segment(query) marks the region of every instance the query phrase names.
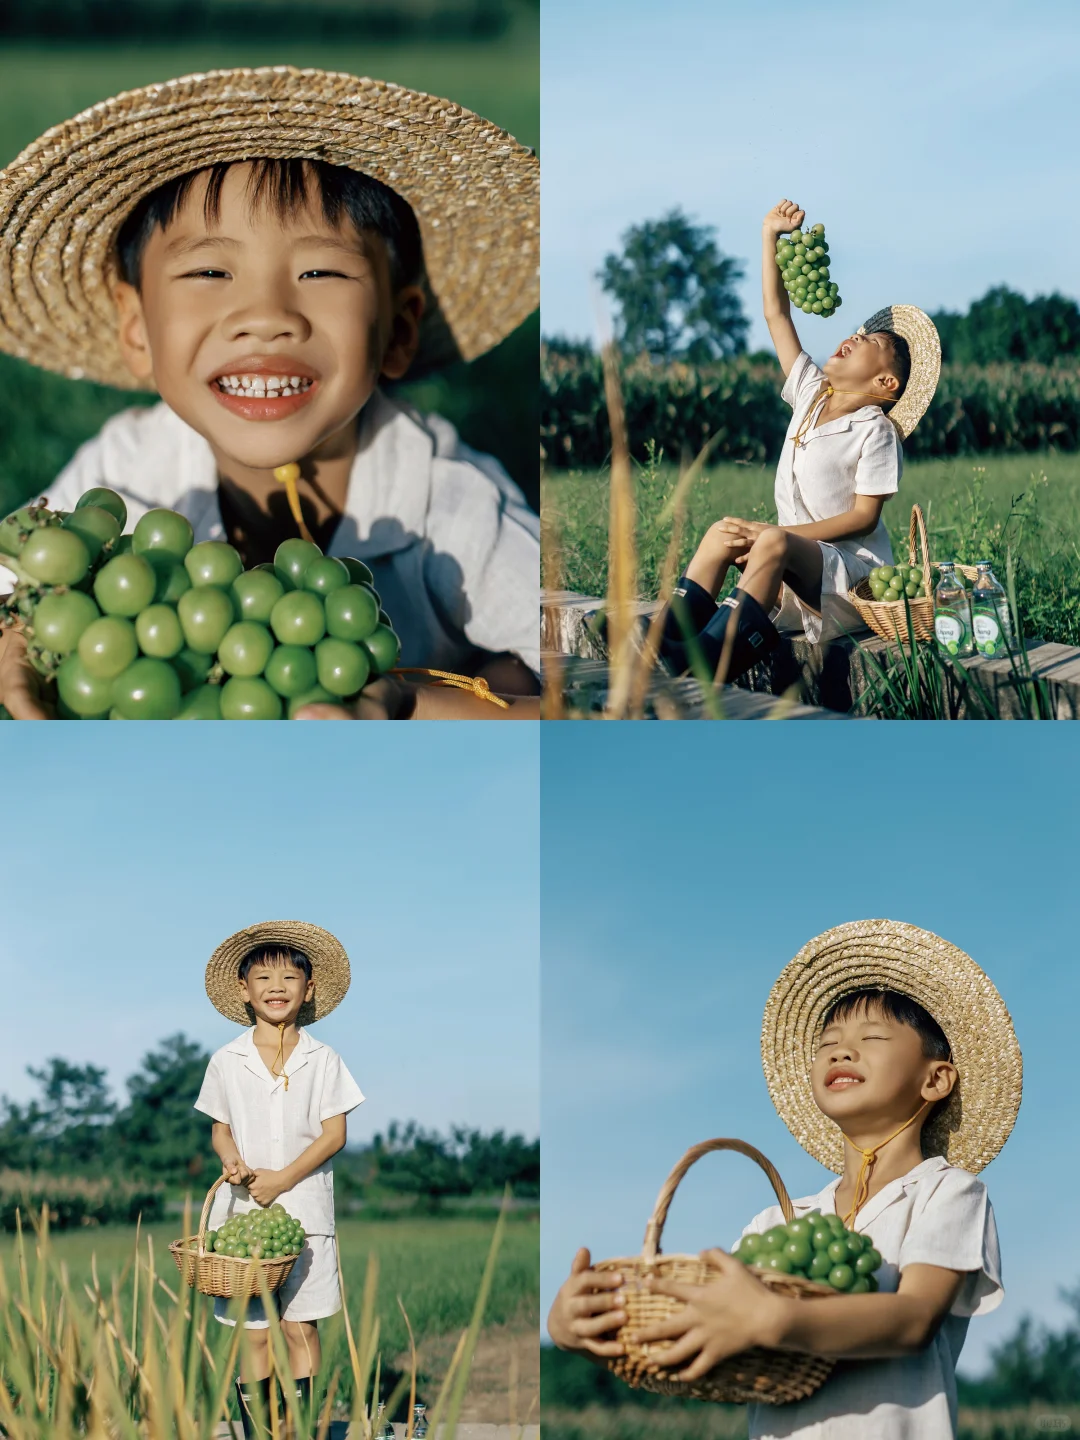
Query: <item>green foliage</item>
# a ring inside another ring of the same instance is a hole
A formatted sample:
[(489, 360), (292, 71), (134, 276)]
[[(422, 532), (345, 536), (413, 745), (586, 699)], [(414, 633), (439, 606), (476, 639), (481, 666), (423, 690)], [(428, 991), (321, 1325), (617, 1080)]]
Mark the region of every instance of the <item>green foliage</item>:
[(385, 1136), (377, 1133), (366, 1156), (370, 1178), (368, 1188), (423, 1197), (436, 1208), (446, 1198), (500, 1193), (507, 1184), (518, 1197), (539, 1197), (539, 1141), (527, 1142), (522, 1136), (507, 1136), (501, 1130), (488, 1135), (456, 1125), (447, 1137), (427, 1131), (411, 1121), (403, 1125), (393, 1121)]
[(1051, 365), (1060, 358), (1080, 354), (1080, 307), (1075, 300), (1056, 293), (1031, 299), (1000, 285), (972, 304), (966, 314), (942, 311), (933, 316), (941, 338), (944, 361), (965, 364), (988, 365), (1005, 361), (1036, 362)]
[(666, 362), (678, 359), (700, 364), (744, 351), (749, 327), (736, 287), (744, 272), (741, 263), (717, 250), (714, 226), (697, 226), (677, 208), (659, 219), (632, 226), (621, 236), (622, 252), (606, 256), (597, 277), (618, 308), (617, 341), (624, 352)]
[[(1080, 646), (1080, 462), (1068, 455), (998, 457), (978, 467), (959, 459), (925, 460), (906, 464), (899, 492), (882, 511), (896, 555), (906, 555), (910, 505), (918, 500), (927, 516), (932, 559), (991, 560), (999, 577), (1005, 575), (1008, 552), (1015, 556), (1017, 601), (1024, 632), (1029, 636)], [(589, 595), (606, 594), (608, 477), (605, 472), (555, 473), (544, 479), (543, 502), (561, 568), (558, 577), (546, 570), (544, 580)], [(766, 522), (775, 521), (772, 468), (729, 463), (710, 466), (689, 492), (680, 558), (686, 563), (710, 524), (725, 513)], [(656, 596), (671, 527), (660, 519), (677, 482), (677, 470), (656, 452), (636, 473), (640, 594), (646, 599)]]
[[(69, 39), (144, 41), (202, 38), (242, 38), (257, 24), (265, 34), (292, 37), (297, 31), (296, 7), (285, 0), (154, 0), (36, 0), (34, 5), (10, 4), (0, 6), (0, 36), (50, 38), (60, 34)], [(440, 39), (485, 39), (502, 32), (509, 23), (514, 5), (504, 0), (379, 0), (357, 5), (354, 0), (304, 0), (303, 22), (318, 39), (357, 40), (420, 35)]]
[[(621, 376), (631, 456), (643, 462), (650, 442), (670, 457), (697, 453), (710, 436), (716, 436), (715, 457), (758, 464), (777, 460), (792, 413), (780, 396), (783, 378), (774, 358), (744, 357), (701, 366), (676, 363), (659, 367), (639, 360), (628, 362)], [(904, 447), (906, 459), (1053, 449), (1072, 453), (1080, 448), (1080, 371), (1076, 366), (1031, 364), (945, 365), (931, 406)], [(583, 469), (605, 464), (612, 443), (599, 356), (582, 348), (544, 345), (541, 350), (540, 427), (545, 460), (552, 467)]]
[(145, 1055), (140, 1070), (127, 1080), (129, 1103), (117, 1117), (114, 1139), (126, 1165), (137, 1172), (159, 1176), (172, 1183), (198, 1179), (208, 1185), (219, 1167), (209, 1145), (209, 1120), (194, 1108), (209, 1057), (202, 1047), (179, 1033), (162, 1041), (158, 1048)]
[(91, 1179), (79, 1176), (49, 1174), (39, 1171), (19, 1171), (3, 1169), (0, 1173), (0, 1231), (15, 1232), (19, 1213), (24, 1228), (29, 1229), (32, 1218), (48, 1207), (51, 1227), (60, 1230), (95, 1225), (132, 1224), (142, 1215), (144, 1221), (162, 1218), (164, 1214), (164, 1192), (161, 1186), (114, 1176)]

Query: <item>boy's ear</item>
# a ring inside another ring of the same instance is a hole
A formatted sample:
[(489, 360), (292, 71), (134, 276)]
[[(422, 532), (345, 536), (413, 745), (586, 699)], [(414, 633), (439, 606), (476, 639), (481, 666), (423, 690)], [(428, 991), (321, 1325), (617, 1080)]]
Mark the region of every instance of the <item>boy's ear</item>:
[(883, 372), (877, 379), (877, 383), (891, 394), (895, 392), (899, 386), (898, 378), (889, 372)]
[(118, 339), (122, 355), (126, 365), (136, 379), (146, 382), (153, 380), (153, 368), (141, 298), (137, 289), (125, 281), (120, 281), (115, 284), (113, 295), (118, 317)]
[(407, 286), (396, 294), (394, 302), (394, 310), (387, 347), (383, 357), (381, 373), (384, 378), (391, 380), (399, 380), (406, 374), (417, 352), (420, 336), (420, 323), (425, 307), (425, 295), (420, 286)]

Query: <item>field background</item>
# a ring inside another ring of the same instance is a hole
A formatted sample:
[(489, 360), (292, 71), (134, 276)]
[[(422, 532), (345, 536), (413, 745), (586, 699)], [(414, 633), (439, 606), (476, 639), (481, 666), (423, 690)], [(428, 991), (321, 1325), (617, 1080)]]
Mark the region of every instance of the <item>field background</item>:
[[(374, 1220), (343, 1219), (337, 1226), (347, 1304), (355, 1326), (369, 1256), (377, 1257), (379, 1268), (378, 1314), (380, 1322), (384, 1369), (402, 1370), (407, 1360), (408, 1337), (396, 1297), (402, 1296), (417, 1339), (420, 1361), (419, 1399), (433, 1398), (458, 1337), (469, 1321), (494, 1228), (494, 1218)], [(513, 1212), (505, 1234), (466, 1403), (466, 1420), (505, 1424), (512, 1414), (535, 1421), (538, 1400), (539, 1258), (538, 1212)], [(123, 1288), (131, 1271), (136, 1233), (134, 1226), (104, 1226), (98, 1229), (58, 1233), (49, 1238), (54, 1258), (66, 1265), (78, 1293), (91, 1280), (94, 1257), (102, 1287), (108, 1294), (115, 1275)], [(166, 1246), (181, 1233), (182, 1219), (177, 1216), (144, 1228), (141, 1253), (145, 1264), (147, 1236), (151, 1238), (155, 1267), (164, 1285), (175, 1293), (179, 1277)], [(319, 1325), (327, 1359), (345, 1351), (344, 1325), (341, 1314)], [(6, 1268), (14, 1261), (14, 1237), (5, 1236), (0, 1250)], [(212, 1305), (212, 1301), (196, 1295), (196, 1304)]]
[[(0, 164), (6, 164), (49, 127), (120, 91), (184, 74), (218, 68), (289, 63), (379, 77), (453, 99), (501, 125), (524, 144), (539, 146), (538, 7), (519, 0), (504, 31), (486, 40), (417, 38), (371, 42), (262, 39), (252, 23), (252, 40), (129, 46), (107, 43), (68, 44), (5, 40), (0, 51)], [(133, 395), (48, 374), (7, 356), (0, 356), (0, 514), (45, 489), (81, 442), (93, 435), (107, 416), (138, 401)], [(468, 441), (498, 456), (535, 506), (538, 502), (536, 453), (538, 321), (534, 316), (490, 355), (401, 389), (421, 409), (437, 409), (453, 421)], [(297, 9), (298, 31), (303, 29), (302, 8)]]
[[(1007, 549), (1019, 555), (1018, 596), (1026, 635), (1080, 645), (1080, 457), (1054, 453), (918, 459), (905, 463), (900, 492), (887, 503), (883, 513), (896, 556), (906, 556), (911, 505), (917, 501), (924, 509), (933, 559), (994, 560), (1002, 580)], [(543, 504), (549, 532), (543, 583), (598, 596), (607, 594), (608, 473), (602, 471), (549, 471), (542, 484)], [(772, 466), (725, 462), (708, 468), (689, 492), (681, 558), (685, 563), (710, 523), (726, 514), (775, 522)], [(639, 594), (655, 597), (671, 526), (658, 521), (677, 480), (677, 469), (660, 458), (657, 463), (635, 467), (639, 547)]]

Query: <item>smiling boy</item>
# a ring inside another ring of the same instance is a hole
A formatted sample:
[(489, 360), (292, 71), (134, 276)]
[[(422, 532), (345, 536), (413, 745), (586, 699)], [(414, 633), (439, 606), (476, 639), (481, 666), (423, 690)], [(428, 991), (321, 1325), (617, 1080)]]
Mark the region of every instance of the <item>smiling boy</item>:
[[(218, 1230), (231, 1215), (279, 1203), (303, 1225), (306, 1237), (299, 1258), (273, 1297), (280, 1319), (298, 1399), (309, 1408), (312, 1382), (322, 1360), (317, 1322), (341, 1310), (335, 1231), (332, 1159), (346, 1144), (346, 1115), (365, 1099), (339, 1055), (312, 1037), (306, 1027), (339, 1005), (349, 985), (349, 959), (335, 937), (311, 924), (288, 922), (264, 922), (234, 934), (216, 949), (206, 969), (206, 990), (214, 1006), (231, 1021), (251, 1027), (212, 1055), (195, 1108), (213, 1118), (212, 1143), (228, 1182), (214, 1195), (207, 1229)], [(245, 1437), (269, 1435), (270, 1395), (269, 1324), (260, 1298), (249, 1301), (244, 1321), (249, 1345), (236, 1388)], [(215, 1299), (215, 1317), (223, 1323), (234, 1324), (228, 1301)]]
[[(956, 1365), (971, 1316), (993, 1310), (1003, 1299), (997, 1231), (986, 1188), (974, 1175), (998, 1153), (1011, 1131), (1020, 1102), (1022, 1062), (1009, 1014), (995, 988), (969, 957), (931, 933), (890, 921), (864, 921), (838, 927), (812, 940), (784, 971), (768, 997), (762, 1036), (762, 1054), (770, 1093), (782, 1118), (806, 1150), (840, 1175), (816, 1195), (793, 1201), (795, 1217), (834, 1213), (869, 1239), (883, 1258), (878, 1293), (838, 1294), (808, 1302), (771, 1292), (739, 1261), (717, 1248), (704, 1252), (720, 1274), (698, 1288), (656, 1280), (652, 1287), (685, 1303), (671, 1320), (636, 1333), (687, 1380), (699, 1379), (723, 1359), (756, 1345), (823, 1355), (839, 1362), (822, 1387), (804, 1401), (749, 1408), (749, 1435), (759, 1440), (796, 1436), (803, 1440), (952, 1440), (956, 1426)], [(588, 1251), (581, 1250), (552, 1308), (547, 1327), (555, 1344), (599, 1359), (622, 1355), (626, 1312), (620, 1306), (621, 1275), (592, 1271)], [(785, 1220), (778, 1205), (756, 1216), (743, 1233), (762, 1233)]]
[[(148, 509), (164, 505), (188, 516), (197, 539), (228, 539), (249, 566), (266, 561), (297, 527), (274, 469), (297, 462), (303, 522), (326, 553), (365, 560), (402, 640), (402, 665), (479, 673), (497, 690), (534, 695), (538, 668), (539, 523), (497, 461), (464, 446), (449, 423), (390, 399), (379, 386), (457, 358), (478, 356), (508, 334), (537, 304), (538, 169), (534, 155), (493, 125), (450, 103), (380, 82), (279, 67), (190, 77), (116, 97), (48, 133), (0, 176), (0, 347), (53, 370), (159, 393), (161, 404), (116, 415), (82, 448), (46, 494), (53, 508), (71, 509), (85, 489), (104, 484), (123, 494), (132, 524)], [(16, 636), (0, 640), (0, 702), (35, 688)], [(425, 697), (426, 713), (507, 713), (445, 690)], [(400, 682), (383, 684), (390, 714), (410, 710)], [(88, 133), (102, 158), (86, 161)]]
[[(884, 504), (898, 489), (902, 465), (901, 441), (909, 435), (931, 400), (940, 367), (940, 346), (932, 321), (913, 306), (892, 306), (872, 317), (856, 334), (844, 339), (821, 368), (806, 354), (792, 321), (790, 304), (775, 257), (775, 238), (800, 226), (805, 212), (785, 199), (770, 211), (763, 222), (762, 284), (764, 314), (785, 379), (782, 395), (793, 411), (777, 469), (774, 497), (779, 521), (771, 525), (728, 515), (710, 526), (675, 590), (664, 628), (660, 654), (676, 672), (689, 668), (695, 642), (710, 670), (731, 681), (765, 657), (780, 642), (776, 623), (797, 626), (812, 643), (858, 628), (862, 621), (845, 596), (876, 566), (892, 562), (891, 544), (881, 516)], [(732, 566), (740, 571), (735, 591), (717, 608), (716, 599)]]

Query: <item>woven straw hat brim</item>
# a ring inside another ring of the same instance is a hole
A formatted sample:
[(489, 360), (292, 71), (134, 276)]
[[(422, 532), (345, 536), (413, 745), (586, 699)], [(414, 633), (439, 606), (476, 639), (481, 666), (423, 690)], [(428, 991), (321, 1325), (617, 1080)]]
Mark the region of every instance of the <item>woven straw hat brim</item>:
[(902, 441), (910, 435), (930, 404), (937, 386), (941, 364), (941, 348), (939, 335), (931, 318), (917, 306), (897, 305), (883, 308), (870, 317), (860, 328), (858, 333), (865, 334), (886, 331), (897, 334), (907, 341), (911, 356), (911, 372), (903, 394), (888, 414)]
[(116, 277), (114, 242), (122, 222), (142, 197), (170, 179), (217, 163), (262, 158), (313, 159), (360, 171), (385, 183), (412, 205), (421, 230), (429, 307), (422, 324), (416, 371), (480, 355), (504, 338), (539, 305), (539, 165), (535, 154), (495, 125), (450, 101), (377, 80), (290, 66), (195, 74), (117, 95), (49, 130), (0, 173), (0, 349), (46, 369), (123, 388), (139, 388), (120, 357), (111, 287)]
[(948, 1102), (923, 1129), (923, 1149), (926, 1156), (941, 1155), (951, 1164), (976, 1174), (998, 1154), (1015, 1124), (1022, 1092), (1022, 1057), (1009, 1012), (992, 982), (967, 954), (929, 931), (890, 920), (865, 920), (838, 926), (812, 939), (784, 969), (768, 997), (762, 1031), (762, 1059), (770, 1095), (777, 1110), (794, 1137), (815, 1159), (837, 1174), (843, 1172), (844, 1150), (842, 1131), (815, 1106), (809, 1077), (814, 1050), (826, 1010), (844, 995), (860, 989), (890, 988), (915, 1000), (935, 1018), (947, 1036), (960, 1080)]
[(238, 980), (238, 970), (241, 960), (256, 947), (269, 944), (280, 944), (303, 952), (311, 960), (315, 989), (314, 998), (302, 1007), (297, 1020), (299, 1025), (308, 1025), (324, 1017), (340, 1004), (350, 985), (350, 963), (344, 947), (331, 933), (317, 926), (302, 921), (266, 921), (236, 932), (216, 948), (206, 968), (205, 981), (208, 997), (219, 1012), (241, 1026), (250, 1027), (255, 1021), (241, 997)]

